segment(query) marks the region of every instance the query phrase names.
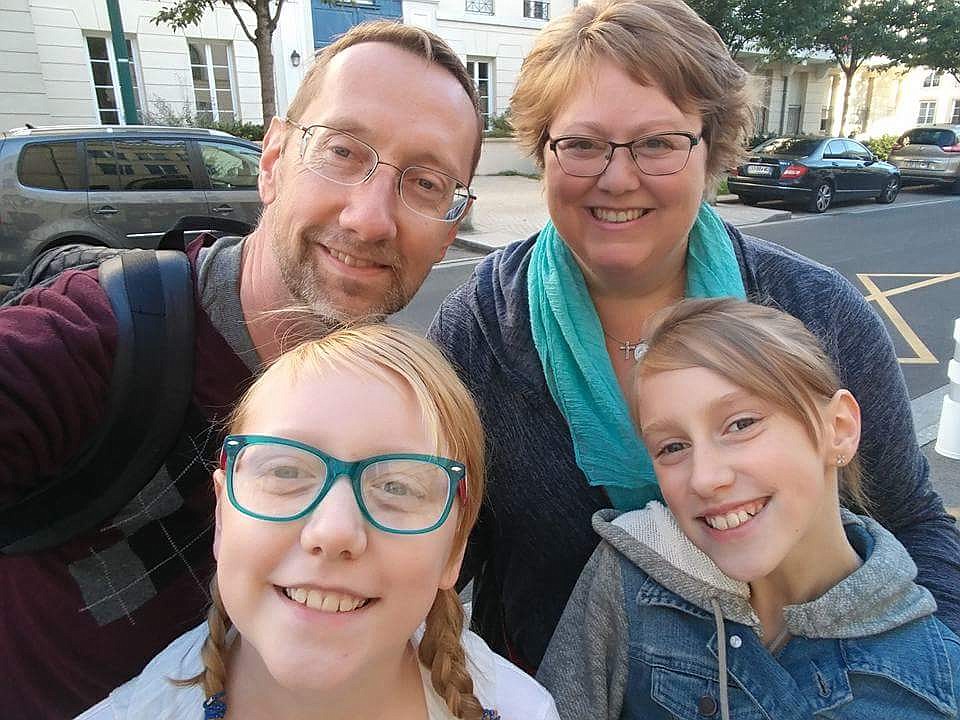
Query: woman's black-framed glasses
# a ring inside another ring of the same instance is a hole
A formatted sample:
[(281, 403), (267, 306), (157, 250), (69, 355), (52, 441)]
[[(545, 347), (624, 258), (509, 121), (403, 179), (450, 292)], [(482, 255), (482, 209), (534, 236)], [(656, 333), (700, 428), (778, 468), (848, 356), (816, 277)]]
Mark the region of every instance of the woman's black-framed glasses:
[(398, 190), (402, 203), (413, 212), (428, 219), (450, 223), (456, 222), (462, 218), (470, 204), (476, 197), (468, 186), (453, 176), (432, 168), (414, 165), (404, 168), (382, 161), (376, 149), (347, 132), (323, 125), (303, 126), (288, 119), (287, 123), (299, 129), (302, 133), (299, 145), (299, 157), (305, 167), (317, 175), (338, 184), (350, 186), (361, 184), (371, 177), (379, 165), (385, 165), (399, 171)]
[(635, 164), (644, 175), (659, 176), (674, 174), (684, 169), (694, 148), (701, 142), (702, 136), (687, 132), (679, 131), (647, 135), (624, 143), (620, 143), (587, 136), (566, 136), (548, 139), (549, 149), (554, 153), (563, 172), (575, 177), (592, 177), (602, 175), (609, 165), (616, 149), (627, 148)]

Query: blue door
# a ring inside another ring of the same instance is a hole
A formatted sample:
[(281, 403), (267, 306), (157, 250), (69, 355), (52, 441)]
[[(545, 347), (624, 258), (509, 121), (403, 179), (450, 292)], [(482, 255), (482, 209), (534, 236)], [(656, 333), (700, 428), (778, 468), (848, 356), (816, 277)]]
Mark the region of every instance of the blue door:
[(359, 23), (370, 20), (387, 19), (398, 21), (402, 18), (401, 0), (374, 0), (370, 3), (359, 0), (353, 2), (333, 3), (329, 4), (321, 0), (312, 0), (312, 15), (315, 47), (319, 49), (329, 44), (337, 37)]

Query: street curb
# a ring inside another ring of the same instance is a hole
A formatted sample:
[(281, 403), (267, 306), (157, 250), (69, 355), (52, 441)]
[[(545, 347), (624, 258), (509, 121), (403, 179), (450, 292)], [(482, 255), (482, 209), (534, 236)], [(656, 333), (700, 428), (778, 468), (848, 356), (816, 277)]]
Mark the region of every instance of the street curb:
[(942, 403), (951, 385), (947, 384), (911, 401), (911, 407), (918, 444), (923, 446), (937, 438)]
[(480, 242), (457, 236), (452, 245), (461, 249), (488, 254), (499, 248)]

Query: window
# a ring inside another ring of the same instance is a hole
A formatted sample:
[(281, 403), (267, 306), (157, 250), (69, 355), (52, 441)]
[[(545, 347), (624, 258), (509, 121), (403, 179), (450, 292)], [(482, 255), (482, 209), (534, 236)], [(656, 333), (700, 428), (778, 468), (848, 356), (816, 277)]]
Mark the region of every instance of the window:
[(492, 65), (492, 59), (467, 59), (467, 70), (472, 77), (479, 96), (481, 112), (485, 129), (490, 128), (490, 119), (494, 112), (493, 97), (491, 93), (492, 77), (491, 69)]
[(188, 43), (197, 115), (212, 120), (223, 122), (238, 120), (233, 83), (232, 60), (228, 45), (224, 43), (210, 43), (193, 41)]
[(839, 140), (833, 140), (828, 143), (824, 151), (824, 155), (836, 158), (840, 157), (845, 153), (843, 142)]
[[(111, 125), (125, 124), (126, 120), (123, 111), (117, 66), (112, 43), (108, 38), (99, 36), (87, 36), (86, 41), (92, 76), (99, 120), (100, 124)], [(142, 115), (142, 98), (134, 44), (131, 39), (126, 39), (126, 46), (135, 105), (138, 113)]]
[(545, 20), (550, 20), (550, 15), (549, 11), (550, 7), (549, 0), (524, 0), (524, 17)]
[(872, 157), (872, 153), (859, 143), (849, 140), (844, 140), (845, 154), (848, 158), (860, 161), (867, 161)]
[(210, 180), (211, 186), (213, 190), (257, 189), (257, 180), (260, 156), (256, 151), (240, 146), (221, 143), (213, 143), (201, 141), (200, 145), (203, 162)]
[(494, 14), (493, 0), (466, 0), (465, 8), (467, 12), (481, 13), (490, 15)]
[(73, 142), (28, 144), (20, 154), (18, 176), (20, 183), (25, 186), (53, 190), (84, 190), (81, 181), (81, 168), (78, 159), (77, 143)]
[(932, 124), (934, 121), (936, 110), (936, 101), (921, 101), (917, 122), (919, 124)]
[(960, 99), (954, 99), (951, 123), (954, 124), (960, 124)]
[[(105, 191), (192, 190), (194, 186), (185, 141), (161, 140), (117, 139), (116, 141), (98, 140), (87, 142), (87, 167), (90, 191)], [(152, 162), (142, 162), (141, 156), (148, 156)]]
[(931, 72), (924, 78), (923, 85), (924, 88), (939, 87), (941, 80), (941, 74), (936, 72)]

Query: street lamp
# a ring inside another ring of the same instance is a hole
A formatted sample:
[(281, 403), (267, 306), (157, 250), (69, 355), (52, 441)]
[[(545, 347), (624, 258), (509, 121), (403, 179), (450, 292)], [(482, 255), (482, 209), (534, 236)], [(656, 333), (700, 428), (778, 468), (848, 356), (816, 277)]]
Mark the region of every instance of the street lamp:
[(291, 63), (294, 68), (298, 67), (300, 65), (301, 57), (299, 53), (295, 50), (290, 54), (290, 59)]

